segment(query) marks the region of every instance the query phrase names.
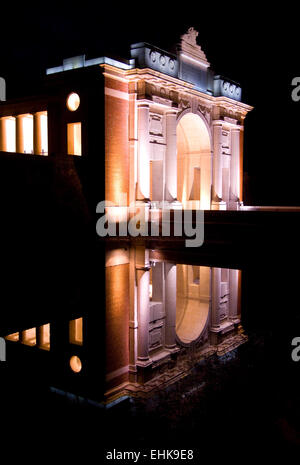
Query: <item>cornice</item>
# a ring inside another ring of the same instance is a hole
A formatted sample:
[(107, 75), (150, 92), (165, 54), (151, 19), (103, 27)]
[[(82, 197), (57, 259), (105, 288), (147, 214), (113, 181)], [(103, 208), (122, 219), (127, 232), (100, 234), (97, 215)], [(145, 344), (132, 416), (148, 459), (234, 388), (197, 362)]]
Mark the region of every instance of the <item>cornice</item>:
[(239, 111), (245, 115), (249, 112), (253, 110), (254, 107), (239, 101), (222, 96), (216, 97), (194, 89), (194, 85), (187, 82), (162, 73), (158, 71), (147, 68), (140, 69), (138, 68), (127, 70), (122, 70), (111, 65), (105, 64), (101, 64), (100, 67), (104, 69), (104, 75), (112, 78), (126, 82), (136, 82), (142, 80), (146, 82), (166, 87), (171, 90), (176, 91), (181, 94), (183, 94), (201, 99), (203, 103), (211, 106), (224, 107), (227, 109), (232, 109), (235, 111)]

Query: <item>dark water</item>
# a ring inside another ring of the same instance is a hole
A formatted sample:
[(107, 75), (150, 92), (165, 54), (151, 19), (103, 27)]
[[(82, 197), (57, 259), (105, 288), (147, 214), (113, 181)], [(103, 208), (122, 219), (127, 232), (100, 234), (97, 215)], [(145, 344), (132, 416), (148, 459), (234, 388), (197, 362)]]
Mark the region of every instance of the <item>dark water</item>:
[[(234, 304), (240, 321), (233, 325), (229, 333), (217, 341), (211, 342), (209, 334), (211, 319), (201, 326), (199, 336), (207, 331), (208, 339), (191, 337), (191, 343), (181, 345), (176, 332), (172, 333), (180, 350), (157, 368), (139, 370), (135, 378), (129, 379), (129, 314), (124, 317), (130, 306), (130, 265), (126, 263), (112, 265), (108, 274), (104, 275), (104, 250), (99, 250), (93, 286), (81, 285), (87, 282), (84, 269), (81, 276), (75, 273), (63, 289), (63, 304), (43, 312), (38, 315), (36, 305), (31, 312), (27, 305), (17, 311), (6, 308), (1, 329), (1, 337), (17, 332), (16, 341), (6, 340), (6, 362), (1, 364), (1, 395), (0, 406), (5, 418), (5, 434), (13, 440), (31, 447), (37, 442), (51, 455), (61, 447), (71, 455), (83, 452), (87, 458), (93, 449), (97, 454), (96, 463), (110, 463), (105, 460), (105, 452), (113, 450), (144, 450), (148, 454), (149, 449), (193, 449), (195, 459), (200, 463), (204, 455), (220, 460), (228, 455), (232, 459), (249, 456), (295, 453), (299, 446), (299, 363), (292, 361), (292, 339), (299, 336), (299, 280), (297, 250), (295, 246), (293, 255), (290, 250), (267, 250), (263, 253), (218, 258), (218, 254), (208, 257), (178, 254), (178, 261), (168, 258), (168, 252), (151, 250), (148, 273), (151, 268), (152, 298), (154, 290), (153, 263), (171, 263), (177, 269), (176, 318), (180, 304), (191, 317), (186, 327), (193, 334), (199, 317), (213, 306), (212, 281), (216, 269), (222, 269), (227, 299), (222, 297), (223, 323), (227, 321), (230, 302), (229, 269), (240, 269), (239, 293)], [(165, 341), (161, 341), (156, 327), (149, 358), (163, 353)], [(120, 385), (149, 386), (153, 380), (159, 380), (151, 390), (136, 388), (134, 397), (116, 388)], [(74, 373), (68, 364), (72, 355), (78, 355), (82, 365), (80, 373)], [(183, 269), (189, 270), (192, 286), (180, 288)], [(245, 339), (226, 348), (226, 339), (243, 334)], [(206, 306), (198, 315), (188, 305), (196, 300), (196, 309), (203, 300)], [(166, 314), (149, 322), (154, 326), (160, 320), (166, 325)], [(176, 378), (169, 375), (180, 365), (182, 373)], [(201, 288), (200, 295), (181, 295)], [(140, 341), (138, 335), (134, 346), (138, 356)], [(215, 347), (203, 357), (202, 349)], [(24, 333), (25, 329), (40, 328), (30, 333)], [(204, 283), (209, 274), (211, 288)], [(111, 397), (106, 393), (111, 389), (117, 389)], [(51, 302), (60, 294), (53, 292)], [(136, 270), (138, 258), (131, 266)], [(46, 325), (50, 322), (50, 338)], [(222, 347), (219, 352), (215, 349), (220, 343)], [(145, 463), (149, 458), (141, 458)]]

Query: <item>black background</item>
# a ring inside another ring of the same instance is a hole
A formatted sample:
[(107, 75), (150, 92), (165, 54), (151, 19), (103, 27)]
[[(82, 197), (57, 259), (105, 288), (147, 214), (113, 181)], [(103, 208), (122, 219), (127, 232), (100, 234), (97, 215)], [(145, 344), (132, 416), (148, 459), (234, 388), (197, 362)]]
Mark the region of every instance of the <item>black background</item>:
[[(145, 41), (169, 51), (191, 25), (199, 32), (198, 41), (215, 71), (241, 83), (243, 91), (243, 101), (255, 107), (245, 120), (244, 174), (245, 180), (245, 205), (300, 205), (299, 174), (299, 141), (300, 102), (292, 102), (292, 78), (300, 75), (298, 40), (299, 23), (297, 13), (291, 6), (270, 7), (266, 10), (251, 3), (224, 2), (220, 5), (212, 2), (183, 3), (109, 3), (84, 1), (79, 4), (59, 2), (2, 6), (1, 17), (0, 74), (7, 80), (7, 99), (33, 94), (45, 76), (46, 67), (60, 66), (64, 58), (86, 53), (87, 58), (109, 55), (128, 59), (130, 43)], [(286, 411), (294, 413), (297, 397), (296, 371), (299, 367), (290, 360), (290, 340), (298, 334), (298, 273), (293, 271), (298, 262), (296, 241), (288, 250), (289, 260), (285, 260), (285, 243), (280, 243), (280, 236), (277, 241), (281, 248), (280, 256), (277, 248), (270, 247), (264, 258), (258, 253), (245, 276), (248, 292), (244, 293), (245, 311), (250, 319), (249, 328), (257, 332), (260, 323), (266, 348), (258, 351), (259, 363), (255, 363), (255, 391), (249, 384), (249, 411), (255, 407), (252, 420), (246, 430), (249, 412), (245, 411), (243, 425), (249, 450), (258, 436), (263, 434), (264, 423), (260, 424), (262, 418), (270, 419), (270, 412), (287, 417)], [(13, 380), (2, 389), (1, 408), (6, 402), (5, 394), (11, 399), (10, 408), (14, 407), (9, 423), (11, 436), (15, 436), (17, 428), (24, 434), (28, 420), (35, 430), (26, 430), (27, 449), (36, 448), (36, 430), (46, 428), (50, 417), (58, 432), (63, 442), (72, 423), (72, 432), (93, 431), (98, 441), (101, 454), (101, 421), (94, 427), (90, 421), (92, 417), (86, 416), (80, 426), (76, 412), (67, 412), (56, 405), (52, 412), (52, 404), (38, 403), (35, 411), (31, 411), (30, 407), (42, 393), (40, 384), (26, 389), (26, 380), (38, 379), (39, 373), (29, 373), (25, 364), (19, 373), (8, 373)], [(53, 271), (54, 280), (49, 276), (47, 283), (57, 298), (64, 271)], [(11, 275), (25, 276), (29, 260), (23, 263), (20, 274), (20, 262), (12, 263), (9, 257)], [(117, 413), (109, 431), (113, 431), (116, 424), (125, 429), (133, 441), (134, 437), (127, 427), (126, 419)], [(65, 442), (66, 449), (75, 447), (82, 437), (74, 435), (71, 443)], [(24, 306), (19, 309), (25, 316), (30, 298), (21, 296)], [(46, 253), (40, 260), (46, 263), (51, 263), (51, 251)], [(211, 431), (216, 429), (216, 438), (222, 429), (213, 423)], [(12, 309), (7, 305), (2, 305), (3, 314)], [(114, 445), (118, 446), (120, 438), (117, 431)], [(248, 404), (241, 387), (240, 397)], [(230, 451), (234, 450), (234, 432)], [(212, 419), (219, 419), (217, 409)], [(95, 463), (103, 463), (99, 455)], [(178, 446), (185, 447), (185, 438)], [(239, 424), (235, 424), (235, 431), (239, 431)], [(268, 363), (261, 358), (263, 352)], [(264, 411), (266, 398), (268, 408)], [(152, 448), (158, 446), (153, 440)], [(269, 430), (272, 442), (274, 437)], [(285, 407), (285, 402), (292, 404)]]

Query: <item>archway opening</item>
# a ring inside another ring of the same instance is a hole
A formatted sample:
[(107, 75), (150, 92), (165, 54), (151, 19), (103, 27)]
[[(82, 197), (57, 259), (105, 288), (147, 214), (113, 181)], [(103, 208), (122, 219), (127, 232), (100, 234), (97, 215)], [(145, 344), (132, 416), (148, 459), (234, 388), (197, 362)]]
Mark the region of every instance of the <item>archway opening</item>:
[(176, 333), (179, 343), (185, 345), (189, 345), (200, 338), (207, 324), (209, 313), (210, 285), (210, 271), (208, 267), (185, 265), (177, 265), (176, 313)]
[(204, 122), (199, 115), (192, 113), (186, 113), (180, 120), (177, 126), (177, 189), (178, 199), (183, 205), (184, 209), (211, 209), (211, 184), (212, 180), (211, 157), (211, 144), (208, 130)]

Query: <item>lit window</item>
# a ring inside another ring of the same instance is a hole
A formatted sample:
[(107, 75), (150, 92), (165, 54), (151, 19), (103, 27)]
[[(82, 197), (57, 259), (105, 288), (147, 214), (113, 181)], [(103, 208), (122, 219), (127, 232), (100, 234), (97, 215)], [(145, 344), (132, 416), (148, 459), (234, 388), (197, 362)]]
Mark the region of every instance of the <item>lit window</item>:
[(73, 155), (80, 155), (82, 154), (81, 149), (81, 123), (69, 123), (67, 127), (68, 149), (68, 154)]
[(71, 320), (69, 323), (69, 342), (73, 344), (82, 345), (83, 343), (83, 319), (81, 318), (77, 318), (79, 319)]
[(10, 152), (16, 152), (16, 121), (14, 117), (6, 117), (5, 120), (4, 124), (5, 130), (4, 128), (5, 134), (5, 151)]
[(43, 111), (35, 113), (34, 118), (34, 153), (40, 155), (48, 155), (48, 124), (47, 111)]
[(77, 356), (72, 356), (70, 359), (70, 366), (73, 372), (78, 373), (81, 371), (82, 367), (82, 363), (79, 357)]
[(39, 328), (39, 346), (41, 349), (50, 350), (50, 323), (44, 325)]
[(32, 329), (28, 329), (22, 332), (22, 342), (27, 345), (32, 346), (36, 345), (36, 328), (30, 328)]
[(41, 137), (42, 153), (43, 155), (47, 155), (48, 153), (48, 123), (47, 112), (46, 112), (42, 114), (41, 115)]
[(76, 93), (72, 93), (68, 96), (67, 101), (67, 108), (71, 111), (76, 111), (78, 108), (80, 104), (80, 98), (78, 94)]
[[(31, 115), (23, 115), (25, 116), (21, 117), (22, 121), (22, 130), (21, 128), (23, 139), (23, 143), (22, 152), (32, 154), (33, 152), (33, 116)], [(17, 138), (22, 136), (17, 134)]]

